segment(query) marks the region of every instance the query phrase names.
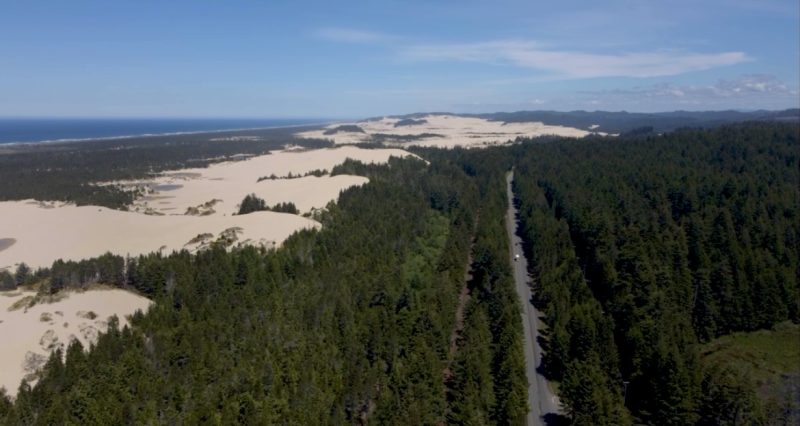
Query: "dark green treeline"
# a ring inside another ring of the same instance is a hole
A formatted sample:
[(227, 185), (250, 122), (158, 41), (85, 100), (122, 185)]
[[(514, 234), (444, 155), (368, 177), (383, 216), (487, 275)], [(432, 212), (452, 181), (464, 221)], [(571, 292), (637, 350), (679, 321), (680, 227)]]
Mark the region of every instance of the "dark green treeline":
[(798, 259), (800, 252), (800, 227), (798, 223), (798, 126), (750, 123), (711, 130), (685, 130), (659, 137), (530, 144), (518, 149), (516, 192), (520, 203), (527, 251), (533, 260), (537, 299), (549, 326), (544, 369), (550, 377), (561, 382), (560, 396), (575, 424), (628, 424), (628, 413), (646, 424), (783, 424), (792, 408), (767, 411), (756, 400), (753, 386), (739, 372), (707, 370), (701, 364), (694, 344), (733, 332), (767, 328), (787, 319), (798, 322)]
[(450, 384), (449, 393), (452, 401), (452, 409), (448, 419), (448, 424), (478, 424), (525, 425), (527, 411), (527, 378), (525, 374), (524, 344), (520, 302), (517, 296), (509, 258), (509, 242), (505, 225), (507, 204), (504, 160), (508, 158), (505, 148), (471, 151), (459, 150), (449, 151), (419, 151), (425, 157), (437, 161), (454, 161), (475, 180), (481, 193), (478, 224), (473, 248), (472, 277), (469, 283), (470, 298), (467, 305), (464, 328), (460, 336), (454, 367), (454, 378)]

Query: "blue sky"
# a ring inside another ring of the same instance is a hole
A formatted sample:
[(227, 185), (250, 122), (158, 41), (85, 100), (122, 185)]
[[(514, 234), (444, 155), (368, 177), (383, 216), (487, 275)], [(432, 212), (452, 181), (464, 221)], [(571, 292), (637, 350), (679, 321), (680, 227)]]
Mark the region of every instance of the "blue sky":
[(322, 1), (132, 1), (0, 1), (0, 116), (293, 117), (358, 117), (425, 111), (486, 112), (530, 109), (642, 111), (786, 108), (800, 105), (800, 3), (796, 0), (765, 0), (485, 1), (458, 0), (340, 2)]

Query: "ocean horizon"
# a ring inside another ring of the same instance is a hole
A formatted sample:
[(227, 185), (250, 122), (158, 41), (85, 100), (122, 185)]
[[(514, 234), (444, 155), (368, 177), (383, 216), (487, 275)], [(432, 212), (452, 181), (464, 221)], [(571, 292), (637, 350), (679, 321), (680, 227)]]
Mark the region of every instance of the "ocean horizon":
[(94, 140), (98, 139), (164, 135), (187, 133), (195, 133), (276, 127), (325, 123), (330, 120), (308, 118), (278, 119), (182, 118), (0, 118), (0, 144), (30, 143), (64, 141)]

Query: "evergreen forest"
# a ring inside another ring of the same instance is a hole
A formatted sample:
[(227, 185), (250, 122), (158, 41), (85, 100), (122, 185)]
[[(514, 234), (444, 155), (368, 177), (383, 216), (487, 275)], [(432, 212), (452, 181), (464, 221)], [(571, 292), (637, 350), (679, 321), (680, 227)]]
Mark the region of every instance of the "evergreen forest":
[[(330, 171), (369, 177), (369, 184), (348, 189), (314, 217), (324, 226), (294, 234), (279, 249), (211, 247), (194, 255), (185, 251), (125, 258), (111, 254), (78, 262), (57, 261), (51, 268), (0, 275), (3, 288), (32, 284), (49, 293), (101, 284), (128, 289), (151, 298), (156, 303), (121, 329), (115, 320), (91, 349), (75, 342), (51, 356), (35, 385), (23, 382), (14, 401), (0, 393), (0, 425), (88, 424), (279, 424), (524, 425), (528, 399), (520, 303), (534, 303), (544, 320), (542, 373), (556, 386), (564, 414), (556, 421), (576, 425), (792, 425), (800, 421), (800, 366), (772, 382), (757, 382), (748, 370), (709, 361), (708, 348), (724, 340), (756, 333), (788, 333), (800, 324), (800, 144), (797, 124), (754, 122), (703, 129), (578, 139), (520, 139), (510, 145), (476, 150), (409, 148), (423, 159), (391, 159), (388, 165), (369, 165), (349, 160)], [(514, 287), (505, 222), (507, 173), (513, 173), (524, 251), (530, 262), (534, 300), (518, 300)], [(92, 193), (79, 189), (57, 197), (93, 202)], [(266, 209), (265, 202), (254, 196), (242, 202), (244, 211)], [(800, 352), (800, 341), (777, 340), (785, 352)], [(784, 389), (765, 396), (764, 386)], [(117, 203), (102, 193), (99, 204)]]

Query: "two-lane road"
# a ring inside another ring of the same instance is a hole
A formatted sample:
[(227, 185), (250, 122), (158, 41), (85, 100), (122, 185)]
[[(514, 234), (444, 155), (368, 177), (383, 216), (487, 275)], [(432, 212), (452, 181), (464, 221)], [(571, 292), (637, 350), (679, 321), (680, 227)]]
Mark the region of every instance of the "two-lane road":
[(526, 372), (528, 383), (528, 402), (530, 410), (527, 419), (527, 426), (545, 425), (545, 416), (549, 414), (553, 415), (560, 414), (559, 401), (551, 389), (547, 380), (537, 372), (537, 366), (541, 365), (542, 350), (538, 341), (539, 331), (539, 313), (531, 302), (532, 296), (528, 272), (527, 261), (522, 250), (522, 242), (516, 231), (518, 226), (518, 212), (513, 202), (513, 194), (512, 190), (513, 172), (509, 172), (506, 179), (507, 183), (508, 208), (506, 222), (510, 243), (510, 252), (516, 290), (523, 306), (522, 317), (524, 329), (524, 336)]

